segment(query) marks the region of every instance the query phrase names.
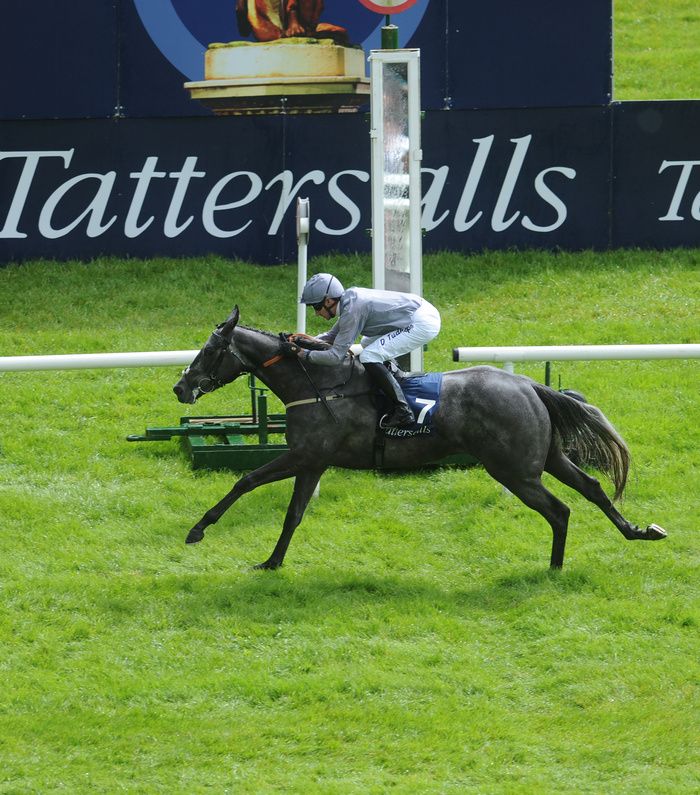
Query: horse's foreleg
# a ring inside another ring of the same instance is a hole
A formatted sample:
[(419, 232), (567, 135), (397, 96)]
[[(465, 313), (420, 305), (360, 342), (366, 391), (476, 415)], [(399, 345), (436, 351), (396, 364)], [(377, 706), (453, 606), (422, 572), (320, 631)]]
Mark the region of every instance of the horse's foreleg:
[(217, 522), (225, 512), (238, 498), (260, 486), (294, 476), (299, 462), (298, 456), (289, 451), (270, 462), (240, 478), (228, 494), (214, 506), (206, 512), (202, 518), (192, 527), (187, 536), (186, 543), (190, 544), (201, 541), (208, 526)]
[(282, 564), (288, 547), (296, 527), (300, 524), (309, 501), (315, 489), (324, 470), (317, 470), (313, 471), (304, 471), (296, 476), (293, 494), (289, 504), (282, 532), (272, 553), (266, 561), (254, 567), (258, 569), (278, 569)]

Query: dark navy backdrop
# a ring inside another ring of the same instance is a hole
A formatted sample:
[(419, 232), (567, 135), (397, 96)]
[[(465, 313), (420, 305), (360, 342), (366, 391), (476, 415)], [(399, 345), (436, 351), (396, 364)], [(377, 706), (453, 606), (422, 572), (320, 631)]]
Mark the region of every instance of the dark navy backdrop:
[[(295, 258), (294, 210), (297, 195), (310, 197), (312, 210), (311, 252), (370, 251), (369, 133), (367, 115), (238, 117), (216, 118), (189, 97), (182, 83), (199, 75), (207, 42), (238, 38), (232, 0), (73, 0), (69, 3), (40, 0), (4, 8), (0, 62), (5, 79), (0, 114), (0, 262), (31, 257), (90, 257), (101, 253), (174, 256), (215, 252), (273, 264)], [(569, 249), (623, 245), (661, 246), (700, 245), (700, 102), (611, 103), (611, 0), (472, 0), (419, 0), (407, 13), (395, 17), (405, 44), (421, 47), (422, 105), (427, 109), (423, 126), (424, 247), (428, 251), (449, 248), (468, 251), (526, 246)], [(325, 20), (347, 25), (353, 39), (371, 47), (384, 18), (349, 0), (326, 0)]]
[[(76, 0), (64, 3), (49, 0), (14, 3), (3, 9), (0, 55), (3, 76), (15, 75), (4, 84), (0, 118), (70, 118), (124, 116), (133, 117), (208, 115), (182, 88), (184, 81), (195, 77), (182, 71), (201, 69), (207, 43), (238, 39), (233, 0)], [(604, 104), (610, 99), (611, 51), (611, 0), (533, 0), (527, 4), (517, 0), (420, 0), (410, 11), (392, 18), (404, 35), (402, 45), (421, 47), (422, 58), (423, 105), (426, 109), (589, 105)], [(354, 0), (327, 0), (323, 19), (347, 26), (354, 41), (364, 44), (384, 20)]]
[[(270, 263), (295, 259), (294, 211), (297, 195), (311, 198), (312, 252), (370, 251), (369, 130), (365, 115), (345, 116), (284, 116), (224, 118), (17, 121), (0, 124), (0, 256), (4, 261), (35, 256), (88, 257), (102, 253), (173, 256), (214, 252)], [(700, 245), (700, 159), (689, 130), (700, 129), (700, 102), (615, 104), (606, 107), (428, 112), (424, 120), (423, 217), (425, 251), (448, 248), (467, 251), (518, 246), (573, 249), (617, 245)]]

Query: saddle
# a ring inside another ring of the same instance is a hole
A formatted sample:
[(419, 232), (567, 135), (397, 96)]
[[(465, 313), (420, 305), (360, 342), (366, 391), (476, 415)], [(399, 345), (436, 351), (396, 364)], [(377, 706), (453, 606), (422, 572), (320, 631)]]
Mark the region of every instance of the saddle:
[[(432, 419), (438, 409), (443, 373), (408, 373), (400, 369), (395, 359), (386, 363), (402, 390), (416, 421), (410, 427), (384, 427), (383, 421), (392, 408), (392, 404), (384, 393), (378, 389), (373, 392), (374, 400), (377, 407), (377, 439), (381, 440), (385, 437), (400, 439), (431, 435), (434, 431)], [(307, 337), (297, 337), (294, 343), (300, 347), (312, 350), (324, 350), (330, 347), (327, 343)], [(282, 341), (287, 341), (291, 335), (283, 332), (278, 335)]]
[[(443, 373), (427, 373), (413, 374), (405, 373), (397, 368), (393, 373), (403, 392), (407, 402), (415, 417), (413, 426), (397, 428), (384, 428), (382, 421), (391, 407), (389, 400), (382, 392), (377, 391), (376, 396), (378, 407), (378, 417), (377, 428), (386, 436), (392, 438), (407, 438), (418, 436), (431, 435), (434, 431), (432, 420), (439, 405), (440, 393)], [(392, 362), (393, 367), (397, 366)]]

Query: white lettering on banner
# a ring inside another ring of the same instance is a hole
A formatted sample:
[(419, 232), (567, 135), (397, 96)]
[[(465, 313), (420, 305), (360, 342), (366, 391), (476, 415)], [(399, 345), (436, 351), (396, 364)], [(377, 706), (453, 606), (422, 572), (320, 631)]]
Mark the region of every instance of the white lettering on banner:
[(523, 216), (522, 226), (531, 231), (545, 233), (552, 231), (558, 228), (565, 222), (567, 215), (567, 209), (565, 204), (561, 200), (546, 184), (543, 177), (550, 172), (556, 172), (560, 173), (569, 179), (575, 179), (577, 173), (574, 169), (563, 167), (551, 167), (540, 172), (535, 179), (535, 189), (538, 195), (555, 209), (557, 216), (556, 220), (549, 226), (539, 226), (533, 223), (527, 215)]
[[(297, 177), (290, 169), (275, 175), (265, 184), (258, 172), (237, 171), (217, 176), (213, 186), (202, 189), (211, 174), (197, 169), (199, 158), (193, 155), (185, 156), (180, 170), (160, 170), (158, 155), (147, 155), (140, 169), (126, 172), (133, 185), (130, 201), (123, 217), (123, 235), (132, 240), (160, 222), (163, 236), (175, 239), (191, 227), (197, 218), (193, 185), (197, 180), (200, 224), (212, 238), (232, 238), (266, 222), (268, 236), (277, 235), (294, 201), (306, 184), (325, 185), (331, 208), (347, 212), (347, 222), (341, 226), (331, 226), (324, 211), (329, 205), (319, 201), (314, 228), (324, 235), (341, 236), (355, 231), (362, 222), (362, 211), (346, 188), (348, 179), (366, 183), (371, 179), (366, 171), (349, 169), (328, 175), (317, 168)], [(20, 161), (21, 167), (4, 221), (0, 215), (0, 238), (26, 238), (32, 233), (50, 239), (78, 233), (81, 227), (87, 237), (99, 237), (116, 224), (120, 217), (108, 211), (109, 202), (130, 194), (116, 171), (71, 174), (67, 179), (47, 188), (47, 177), (38, 177), (56, 158), (64, 171), (73, 166), (76, 149), (0, 152), (0, 161)], [(578, 173), (568, 166), (552, 165), (537, 173), (531, 185), (534, 196), (556, 214), (552, 222), (542, 226), (532, 220), (532, 202), (528, 200), (528, 215), (513, 205), (515, 195), (522, 196), (527, 186), (521, 186), (524, 165), (533, 145), (533, 135), (509, 139), (514, 147), (490, 214), (490, 227), (499, 234), (517, 223), (532, 233), (551, 233), (567, 221), (567, 206), (551, 184), (556, 175), (573, 181)], [(422, 225), (428, 232), (447, 222), (452, 211), (452, 224), (456, 232), (466, 232), (487, 218), (488, 208), (474, 206), (493, 154), (494, 134), (470, 141), (477, 145), (455, 210), (440, 205), (455, 178), (455, 169), (447, 165), (421, 169), (427, 184), (422, 201)], [(59, 204), (64, 207), (73, 188), (93, 184), (97, 186), (87, 206), (74, 211), (74, 216), (59, 228), (54, 219)], [(681, 166), (680, 176), (666, 220), (683, 220), (678, 214), (693, 166), (700, 161), (664, 161), (661, 170), (669, 166)], [(273, 217), (256, 211), (255, 204), (261, 196), (274, 194), (279, 185), (279, 195)], [(146, 213), (157, 187), (162, 216)], [(700, 216), (700, 197), (696, 197), (691, 209), (694, 218)], [(28, 210), (39, 203), (38, 218), (30, 219)], [(165, 184), (171, 184), (170, 197), (163, 199)], [(46, 196), (37, 195), (37, 191), (46, 191)]]
[(190, 156), (185, 159), (181, 172), (170, 172), (169, 177), (177, 180), (172, 199), (166, 215), (164, 226), (164, 232), (167, 237), (172, 238), (177, 236), (193, 222), (193, 216), (189, 216), (182, 224), (178, 224), (178, 219), (191, 178), (206, 178), (206, 172), (194, 170), (198, 158)]
[(333, 235), (341, 235), (349, 233), (358, 226), (361, 216), (360, 210), (339, 187), (338, 183), (341, 176), (350, 175), (355, 177), (363, 182), (369, 182), (370, 176), (367, 172), (352, 170), (340, 172), (330, 179), (328, 187), (329, 196), (339, 205), (349, 213), (350, 220), (347, 226), (341, 229), (331, 229), (320, 218), (313, 226), (324, 234)]
[(528, 135), (518, 139), (511, 139), (511, 142), (517, 144), (511, 160), (493, 213), (491, 224), (492, 229), (497, 232), (504, 231), (516, 220), (520, 213), (518, 210), (507, 221), (504, 217), (513, 194), (516, 182), (521, 171), (532, 136)]
[[(494, 139), (493, 135), (473, 140), (477, 148), (454, 218), (454, 229), (461, 233), (473, 227), (483, 217), (483, 211), (479, 210), (472, 217), (468, 217), (488, 159)], [(515, 146), (491, 219), (491, 228), (497, 232), (506, 231), (518, 218), (521, 211), (515, 211), (509, 218), (505, 218), (533, 136), (510, 139)], [(556, 219), (548, 226), (537, 225), (526, 214), (521, 221), (521, 225), (530, 231), (542, 233), (552, 232), (562, 226), (567, 217), (567, 209), (564, 203), (545, 182), (545, 175), (556, 171), (569, 179), (575, 179), (576, 171), (570, 167), (553, 166), (539, 172), (535, 178), (534, 185), (537, 195), (556, 211)], [(434, 178), (424, 195), (423, 202), (424, 207), (422, 225), (428, 232), (443, 222), (449, 211), (444, 211), (436, 221), (437, 205), (445, 186), (450, 168), (444, 166), (437, 170), (424, 168), (422, 172), (432, 174)]]
[(125, 235), (130, 238), (138, 237), (154, 220), (154, 216), (150, 216), (143, 224), (139, 225), (138, 220), (149, 187), (152, 179), (162, 179), (166, 177), (166, 172), (155, 170), (158, 158), (153, 156), (148, 156), (140, 172), (130, 172), (130, 178), (138, 180), (125, 221)]
[(268, 231), (268, 235), (276, 235), (287, 210), (300, 189), (306, 182), (311, 181), (318, 185), (322, 184), (325, 178), (324, 172), (319, 170), (311, 171), (294, 184), (292, 171), (286, 170), (274, 178), (265, 186), (265, 190), (269, 190), (271, 186), (277, 182), (282, 183), (282, 190), (276, 213)]
[[(76, 176), (62, 184), (51, 194), (41, 210), (38, 225), (39, 232), (44, 238), (55, 239), (69, 234), (88, 215), (87, 234), (90, 238), (101, 236), (117, 219), (114, 215), (106, 224), (99, 223), (102, 218), (115, 181), (116, 172), (112, 171), (105, 174), (86, 173)], [(95, 196), (84, 211), (68, 225), (58, 230), (51, 225), (52, 216), (59, 202), (71, 188), (83, 181), (97, 179), (100, 184)]]
[(473, 139), (473, 142), (479, 144), (455, 215), (454, 227), (457, 232), (468, 231), (482, 216), (484, 212), (480, 211), (471, 219), (467, 218), (490, 151), (494, 136), (493, 135), (480, 139)]
[(18, 226), (39, 161), (43, 157), (59, 157), (63, 159), (65, 169), (69, 166), (75, 149), (62, 151), (33, 152), (29, 151), (7, 152), (0, 152), (0, 160), (8, 158), (24, 158), (25, 163), (12, 200), (3, 228), (0, 232), (0, 238), (26, 238), (27, 234), (19, 231)]
[(423, 175), (428, 174), (433, 174), (433, 179), (427, 190), (424, 188), (422, 203), (423, 207), (422, 214), (422, 228), (428, 232), (440, 225), (449, 214), (449, 210), (445, 210), (436, 221), (435, 214), (439, 200), (446, 184), (449, 173), (449, 166), (443, 166), (438, 169), (433, 169), (425, 167), (421, 170)]
[[(208, 195), (203, 206), (202, 219), (204, 227), (212, 236), (223, 238), (232, 237), (241, 233), (253, 222), (251, 218), (245, 224), (237, 229), (225, 231), (216, 226), (214, 219), (214, 211), (234, 209), (252, 202), (262, 192), (262, 180), (256, 173), (244, 171), (246, 172), (234, 172), (225, 176), (217, 182)], [(242, 176), (247, 177), (251, 183), (248, 193), (241, 199), (237, 201), (219, 205), (215, 203), (222, 189), (231, 181)]]
[[(670, 161), (664, 160), (659, 169), (659, 174), (669, 167), (681, 167), (681, 169), (673, 196), (668, 210), (666, 214), (658, 219), (660, 221), (683, 221), (684, 217), (679, 214), (680, 207), (686, 191), (691, 173), (694, 167), (700, 165), (700, 161), (685, 160), (677, 161)], [(700, 191), (695, 196), (691, 204), (691, 217), (695, 220), (700, 220)]]

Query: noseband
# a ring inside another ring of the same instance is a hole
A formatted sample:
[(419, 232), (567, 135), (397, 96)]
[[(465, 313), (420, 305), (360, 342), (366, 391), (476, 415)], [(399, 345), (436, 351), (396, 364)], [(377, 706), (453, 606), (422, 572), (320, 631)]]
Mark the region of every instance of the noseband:
[[(216, 374), (222, 362), (223, 358), (227, 352), (236, 357), (241, 365), (241, 372), (246, 371), (244, 363), (241, 357), (234, 352), (233, 347), (233, 343), (229, 343), (216, 329), (211, 336), (216, 338), (212, 346), (218, 348), (218, 353), (211, 366), (209, 375), (204, 375), (196, 385), (195, 388), (201, 394), (208, 394), (226, 385)], [(184, 372), (185, 376), (189, 371), (189, 366)]]
[[(257, 368), (237, 347), (233, 339), (228, 340), (220, 334), (218, 328), (211, 333), (215, 340), (212, 344), (219, 349), (218, 353), (211, 366), (209, 375), (202, 378), (196, 387), (201, 394), (207, 394), (225, 386), (229, 382), (224, 382), (216, 375), (221, 365), (223, 358), (227, 353), (237, 360), (240, 366), (241, 373), (254, 373)], [(281, 356), (277, 355), (262, 363), (262, 367), (267, 367), (281, 360)]]

